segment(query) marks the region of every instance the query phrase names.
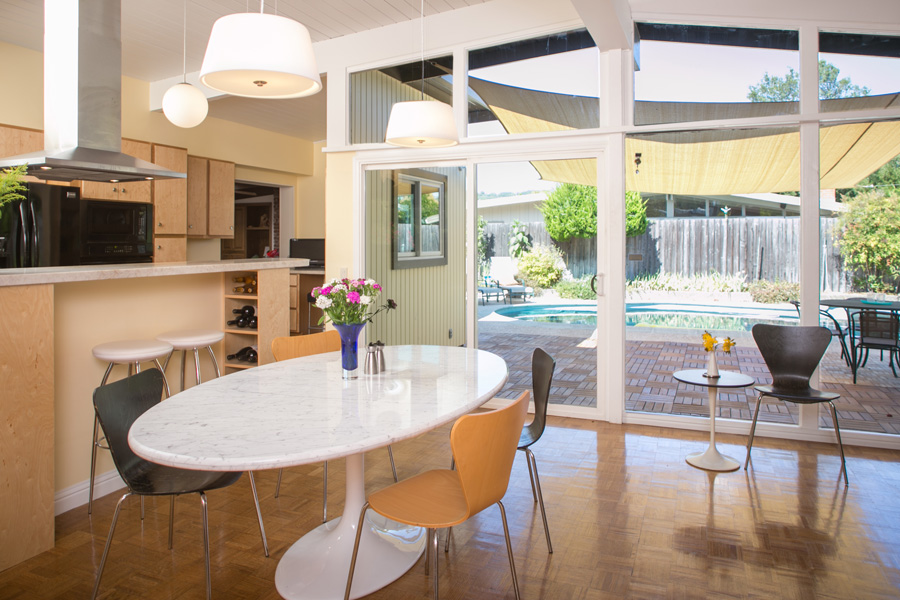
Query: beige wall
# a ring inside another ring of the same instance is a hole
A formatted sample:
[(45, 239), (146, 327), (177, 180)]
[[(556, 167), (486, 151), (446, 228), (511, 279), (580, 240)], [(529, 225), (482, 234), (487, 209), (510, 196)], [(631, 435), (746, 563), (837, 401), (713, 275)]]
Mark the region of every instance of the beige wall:
[(298, 178), (298, 185), (295, 189), (295, 238), (321, 238), (326, 237), (325, 215), (326, 193), (326, 157), (323, 151), (325, 145), (324, 141), (313, 143), (313, 176)]
[(353, 153), (328, 153), (326, 157), (327, 168), (326, 173), (327, 202), (326, 207), (326, 280), (341, 277), (341, 270), (345, 268), (347, 276), (355, 276), (360, 274), (355, 271), (355, 260), (360, 250), (359, 241), (353, 234), (353, 227), (355, 207), (353, 181)]
[[(212, 274), (56, 284), (55, 289), (55, 373), (56, 383), (55, 406), (55, 487), (57, 492), (86, 481), (89, 475), (93, 413), (91, 400), (93, 389), (100, 384), (106, 365), (92, 356), (91, 350), (96, 344), (125, 339), (152, 339), (157, 335), (173, 329), (204, 328), (221, 329), (223, 325), (222, 274)], [(115, 469), (108, 452), (100, 451), (97, 474)], [(177, 360), (169, 369), (170, 383), (178, 387)], [(120, 379), (127, 369), (116, 366), (111, 379)], [(202, 375), (207, 378), (213, 374), (207, 357)]]

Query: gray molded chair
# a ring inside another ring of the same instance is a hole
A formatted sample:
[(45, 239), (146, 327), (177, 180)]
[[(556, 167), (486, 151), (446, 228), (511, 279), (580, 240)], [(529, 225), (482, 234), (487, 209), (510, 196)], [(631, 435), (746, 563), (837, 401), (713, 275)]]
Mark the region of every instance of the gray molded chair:
[(839, 398), (839, 394), (820, 391), (810, 387), (809, 380), (820, 362), (832, 338), (832, 334), (827, 327), (808, 327), (755, 324), (752, 329), (752, 334), (759, 350), (773, 378), (772, 385), (758, 385), (753, 388), (759, 392), (747, 445), (747, 452), (744, 469), (748, 467), (761, 400), (766, 395), (783, 401), (801, 404), (827, 403), (830, 407), (835, 431), (840, 450), (844, 480), (848, 485), (848, 477), (836, 410), (833, 401)]
[(869, 350), (889, 351), (889, 362), (893, 375), (897, 377), (894, 362), (900, 365), (900, 319), (896, 313), (873, 310), (868, 309), (854, 313), (850, 317), (851, 343), (854, 355), (853, 366), (853, 382), (856, 383), (858, 369), (863, 367), (867, 364)]
[(555, 368), (555, 359), (539, 347), (533, 351), (532, 362), (532, 373), (533, 399), (535, 408), (534, 417), (531, 423), (524, 426), (519, 443), (518, 450), (525, 451), (534, 500), (540, 507), (549, 553), (553, 552), (535, 457), (530, 447), (540, 439), (546, 426), (546, 418), (550, 389)]
[[(198, 493), (201, 501), (207, 590), (207, 598), (211, 598), (211, 584), (206, 491), (227, 487), (240, 479), (242, 472), (217, 472), (188, 470), (159, 465), (141, 458), (132, 451), (127, 440), (129, 430), (138, 417), (160, 402), (164, 379), (158, 369), (150, 369), (119, 381), (96, 388), (93, 397), (95, 411), (107, 440), (114, 464), (129, 490), (118, 501), (95, 581), (92, 598), (96, 598), (101, 579), (120, 511), (124, 501), (130, 496), (170, 496), (169, 545), (170, 550), (173, 542), (174, 498), (179, 494)], [(264, 528), (253, 479), (251, 473), (250, 478), (265, 555), (268, 556)]]

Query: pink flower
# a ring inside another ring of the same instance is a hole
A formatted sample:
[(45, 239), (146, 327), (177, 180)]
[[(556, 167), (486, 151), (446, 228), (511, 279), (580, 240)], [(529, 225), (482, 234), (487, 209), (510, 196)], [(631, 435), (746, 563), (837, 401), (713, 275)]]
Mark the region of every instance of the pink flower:
[(320, 294), (322, 295), (326, 295), (326, 296), (331, 292), (332, 288), (331, 286), (325, 286), (327, 287), (317, 288)]
[(376, 283), (374, 285), (373, 283), (373, 288), (378, 291), (381, 291), (382, 289), (381, 285)]
[(322, 288), (320, 287), (314, 287), (311, 292), (311, 294), (315, 297), (319, 296), (322, 292)]
[(355, 304), (359, 304), (360, 300), (360, 295), (358, 292), (352, 291), (347, 293), (347, 301), (350, 303)]

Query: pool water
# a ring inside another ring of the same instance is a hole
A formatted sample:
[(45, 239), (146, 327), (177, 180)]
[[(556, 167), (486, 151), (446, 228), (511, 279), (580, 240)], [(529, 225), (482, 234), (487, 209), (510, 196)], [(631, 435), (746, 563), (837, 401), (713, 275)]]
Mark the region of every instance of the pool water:
[[(756, 323), (777, 324), (796, 324), (798, 320), (796, 312), (792, 309), (725, 306), (713, 306), (655, 303), (628, 303), (626, 307), (625, 324), (631, 327), (652, 327), (744, 331), (749, 331)], [(505, 317), (533, 322), (560, 323), (596, 327), (596, 306), (583, 304), (537, 305), (512, 306), (496, 309), (496, 313)]]

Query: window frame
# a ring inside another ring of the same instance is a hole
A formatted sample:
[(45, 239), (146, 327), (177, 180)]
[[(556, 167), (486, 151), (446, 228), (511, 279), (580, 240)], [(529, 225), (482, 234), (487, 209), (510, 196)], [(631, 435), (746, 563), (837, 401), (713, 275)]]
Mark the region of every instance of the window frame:
[[(392, 269), (394, 270), (440, 266), (448, 264), (446, 210), (446, 191), (448, 178), (443, 175), (420, 169), (395, 169), (392, 174), (392, 186), (391, 193)], [(434, 185), (439, 189), (438, 216), (440, 251), (422, 252), (422, 187), (423, 183)], [(411, 182), (413, 186), (413, 252), (401, 252), (398, 201), (398, 196), (401, 180)]]

